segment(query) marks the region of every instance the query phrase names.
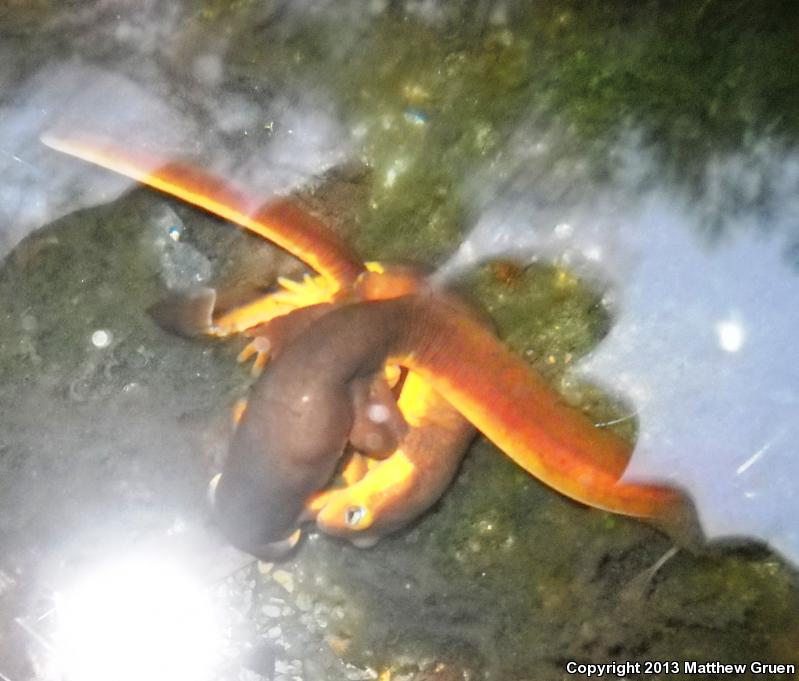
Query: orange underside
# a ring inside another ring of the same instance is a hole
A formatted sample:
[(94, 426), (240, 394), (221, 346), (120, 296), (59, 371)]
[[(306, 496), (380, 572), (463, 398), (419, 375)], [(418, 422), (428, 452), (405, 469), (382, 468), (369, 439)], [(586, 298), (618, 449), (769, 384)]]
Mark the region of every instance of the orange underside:
[(389, 358), (416, 371), (491, 441), (520, 466), (548, 485), (569, 497), (591, 506), (627, 515), (655, 518), (671, 514), (682, 507), (682, 496), (671, 488), (655, 485), (621, 483), (619, 480), (629, 461), (632, 446), (611, 431), (596, 429), (584, 414), (569, 405), (523, 360), (513, 353), (480, 325), (462, 316), (450, 316), (442, 311), (425, 323), (432, 323), (446, 339), (447, 354), (436, 353), (430, 360), (421, 353), (413, 352)]
[(350, 286), (364, 269), (363, 263), (353, 255), (347, 245), (320, 220), (301, 208), (291, 198), (279, 198), (267, 202), (248, 196), (245, 192), (198, 168), (147, 153), (125, 150), (106, 140), (93, 139), (86, 136), (70, 138), (47, 135), (41, 139), (45, 144), (57, 150), (103, 167), (194, 205), (236, 224), (272, 242), (303, 261), (316, 271), (341, 287)]

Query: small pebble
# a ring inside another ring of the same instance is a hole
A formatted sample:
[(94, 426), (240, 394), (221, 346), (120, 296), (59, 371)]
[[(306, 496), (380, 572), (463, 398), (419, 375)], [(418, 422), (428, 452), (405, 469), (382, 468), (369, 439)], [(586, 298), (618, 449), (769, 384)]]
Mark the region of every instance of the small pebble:
[(367, 667), (362, 669), (348, 663), (345, 667), (345, 675), (348, 681), (367, 681), (378, 678), (378, 673), (374, 669)]
[(334, 635), (329, 635), (325, 637), (325, 641), (333, 652), (338, 655), (342, 655), (346, 653), (350, 646), (350, 639)]
[(297, 596), (296, 601), (296, 606), (300, 611), (307, 612), (311, 610), (313, 606), (313, 602), (310, 596), (306, 593), (302, 593)]
[(284, 570), (275, 570), (272, 576), (275, 581), (289, 593), (293, 593), (294, 589), (294, 578), (292, 574)]
[(37, 327), (37, 320), (33, 315), (27, 314), (22, 317), (20, 327), (21, 325), (22, 330), (29, 333), (35, 331)]
[(282, 660), (278, 660), (275, 665), (275, 671), (279, 674), (296, 675), (302, 673), (303, 669), (302, 662), (296, 658), (290, 661)]

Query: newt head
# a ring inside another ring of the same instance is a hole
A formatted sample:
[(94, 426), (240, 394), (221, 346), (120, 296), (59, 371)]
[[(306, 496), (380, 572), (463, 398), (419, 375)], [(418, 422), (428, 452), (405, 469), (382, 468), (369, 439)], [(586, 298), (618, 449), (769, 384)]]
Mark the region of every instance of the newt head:
[(361, 548), (372, 546), (381, 538), (407, 525), (436, 503), (453, 479), (475, 431), (470, 424), (416, 373), (408, 372), (398, 402), (398, 408), (408, 424), (408, 429), (395, 452), (384, 461), (372, 461), (364, 473), (345, 487), (326, 491), (317, 503), (316, 524), (323, 532), (349, 540), (354, 545)]
[[(261, 542), (255, 536), (243, 538), (239, 543), (231, 542), (241, 550), (251, 554), (262, 560), (273, 561), (285, 558), (296, 546), (301, 538), (301, 528), (297, 529), (282, 540)], [(222, 475), (218, 472), (209, 483), (207, 493), (207, 500), (215, 521), (220, 525), (220, 517), (225, 518), (217, 510), (217, 492)], [(232, 535), (220, 526), (220, 528), (229, 540)]]
[[(380, 462), (364, 475), (362, 479), (344, 488), (325, 492), (323, 505), (316, 515), (316, 526), (325, 533), (346, 539), (359, 548), (370, 548), (383, 536), (400, 527), (424, 509), (409, 509), (409, 502), (415, 487), (425, 482), (422, 472), (403, 452), (399, 451), (384, 461)], [(436, 494), (431, 503), (438, 499)]]
[[(248, 495), (242, 492), (240, 481), (236, 482), (235, 498), (231, 498), (229, 491), (231, 480), (230, 474), (223, 480), (223, 475), (219, 474), (212, 479), (209, 488), (209, 498), (213, 520), (220, 531), (233, 546), (262, 560), (274, 561), (284, 558), (295, 548), (301, 537), (300, 527), (291, 528), (292, 517), (274, 517), (274, 504), (253, 503), (254, 500), (262, 502), (267, 501), (269, 497), (263, 489), (259, 489), (257, 494)], [(247, 522), (247, 517), (258, 518), (258, 522)]]

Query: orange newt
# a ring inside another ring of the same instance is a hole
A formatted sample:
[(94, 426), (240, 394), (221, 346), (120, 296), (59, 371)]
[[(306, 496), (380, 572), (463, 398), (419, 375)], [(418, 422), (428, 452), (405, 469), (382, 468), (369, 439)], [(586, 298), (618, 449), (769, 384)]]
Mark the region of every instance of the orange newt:
[[(320, 273), (301, 284), (281, 279), (285, 289), (226, 315), (214, 315), (212, 295), (205, 332), (221, 336), (248, 330), (309, 305), (336, 303), (288, 344), (256, 385), (233, 441), (216, 493), (219, 521), (235, 543), (253, 550), (290, 539), (309, 507), (323, 530), (341, 534), (341, 520), (368, 542), (425, 509), (447, 485), (468, 442), (463, 419), (471, 423), (519, 465), (548, 485), (581, 503), (632, 516), (665, 520), (683, 511), (683, 496), (667, 487), (619, 482), (632, 448), (612, 432), (598, 429), (580, 412), (567, 404), (535, 371), (451, 299), (431, 291), (425, 279), (409, 270), (362, 264), (324, 225), (285, 198), (262, 204), (210, 174), (182, 164), (120, 150), (105, 142), (48, 137), (44, 141), (54, 148), (108, 168), (208, 210), (278, 244)], [(410, 368), (414, 389), (398, 404), (409, 426), (396, 452), (346, 489), (317, 495), (330, 481), (355, 424), (366, 412), (353, 395), (371, 395), (386, 364)], [(269, 351), (257, 337), (242, 354), (244, 359), (254, 354), (262, 367)], [(448, 464), (435, 472), (421, 456), (428, 448)], [(408, 482), (413, 475), (429, 483), (427, 491), (414, 498), (419, 488)], [(372, 521), (353, 524), (349, 506), (365, 509), (357, 514)], [(365, 504), (349, 504), (350, 499), (367, 500)], [(349, 503), (342, 516), (338, 502)], [(463, 418), (452, 419), (453, 409)]]

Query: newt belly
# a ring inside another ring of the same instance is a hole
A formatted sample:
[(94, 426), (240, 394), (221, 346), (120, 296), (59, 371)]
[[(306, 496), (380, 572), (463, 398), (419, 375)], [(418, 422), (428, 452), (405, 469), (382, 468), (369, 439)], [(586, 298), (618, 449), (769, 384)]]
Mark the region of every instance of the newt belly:
[(323, 492), (314, 501), (316, 526), (326, 533), (345, 538), (360, 547), (371, 546), (384, 536), (403, 527), (418, 517), (437, 502), (454, 478), (464, 455), (476, 432), (473, 426), (452, 406), (415, 372), (409, 372), (397, 404), (408, 425), (408, 431), (393, 454), (383, 461), (370, 463), (361, 476), (342, 489), (331, 489)]

